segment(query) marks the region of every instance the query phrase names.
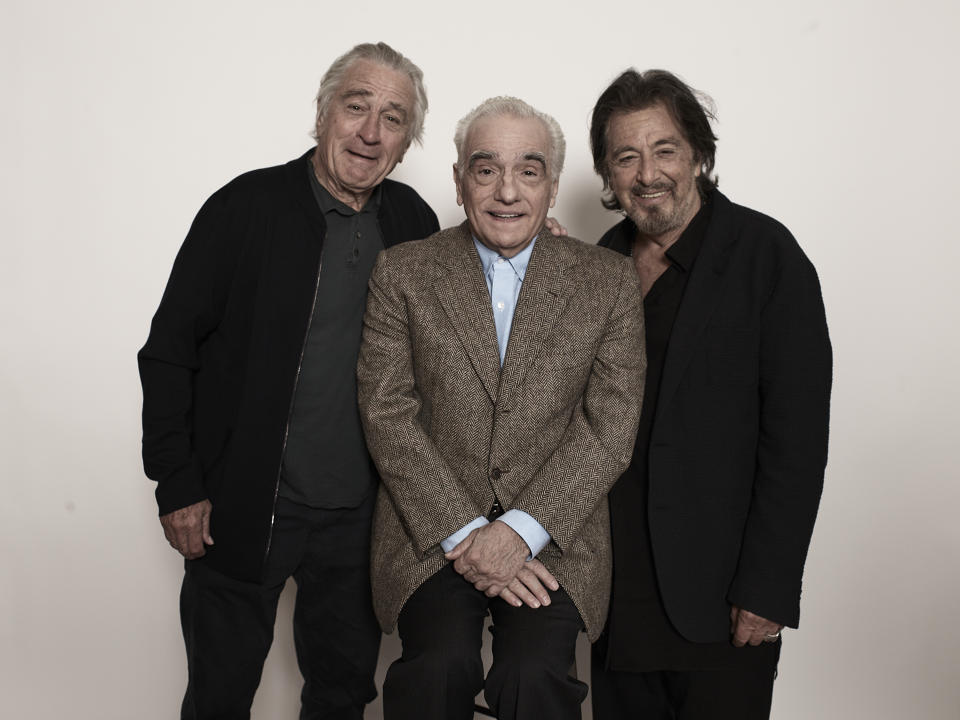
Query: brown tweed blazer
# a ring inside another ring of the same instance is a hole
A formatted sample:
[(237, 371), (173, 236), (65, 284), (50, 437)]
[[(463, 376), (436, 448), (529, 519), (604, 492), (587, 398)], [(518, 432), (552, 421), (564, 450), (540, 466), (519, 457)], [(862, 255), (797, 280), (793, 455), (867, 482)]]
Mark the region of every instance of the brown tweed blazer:
[(630, 460), (639, 416), (645, 366), (642, 302), (637, 277), (628, 259), (608, 250), (542, 231), (535, 245), (516, 308), (504, 364), (501, 370), (489, 293), (467, 223), (381, 252), (371, 278), (358, 371), (360, 408), (369, 449), (382, 477), (374, 518), (371, 568), (375, 611), (384, 630), (391, 633), (404, 602), (426, 580), (446, 564), (440, 542), (478, 516), (487, 515), (496, 497), (505, 509), (519, 508), (534, 517), (553, 538), (538, 556), (568, 592), (580, 612), (591, 640), (601, 632), (607, 614), (611, 569), (607, 492)]

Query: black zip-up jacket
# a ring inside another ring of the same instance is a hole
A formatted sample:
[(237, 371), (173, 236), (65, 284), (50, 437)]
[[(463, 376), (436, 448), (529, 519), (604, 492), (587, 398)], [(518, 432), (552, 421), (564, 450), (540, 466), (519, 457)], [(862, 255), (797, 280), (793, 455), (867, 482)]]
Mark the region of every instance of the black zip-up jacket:
[[(203, 561), (238, 579), (259, 581), (269, 541), (282, 457), (296, 379), (313, 306), (326, 227), (304, 167), (313, 150), (284, 165), (245, 173), (214, 193), (201, 208), (179, 252), (146, 343), (137, 356), (143, 389), (143, 456), (146, 475), (157, 482), (156, 497), (162, 515), (208, 498), (212, 501), (211, 533), (217, 544), (208, 548)], [(440, 229), (435, 213), (413, 189), (398, 182), (384, 180), (378, 219), (385, 246), (425, 237)]]

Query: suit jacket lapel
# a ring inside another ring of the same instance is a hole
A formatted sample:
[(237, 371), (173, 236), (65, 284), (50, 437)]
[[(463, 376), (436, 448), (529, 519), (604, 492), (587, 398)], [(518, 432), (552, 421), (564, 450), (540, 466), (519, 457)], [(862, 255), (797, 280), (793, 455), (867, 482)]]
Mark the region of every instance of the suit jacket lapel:
[(729, 201), (716, 190), (713, 194), (713, 213), (698, 257), (691, 272), (691, 276), (677, 312), (664, 361), (664, 366), (657, 404), (657, 414), (663, 411), (679, 384), (696, 349), (698, 340), (704, 331), (717, 304), (717, 296), (722, 289), (734, 235), (729, 224)]
[(500, 371), (498, 346), (489, 293), (479, 258), (474, 247), (468, 223), (465, 222), (453, 231), (445, 252), (438, 256), (437, 261), (442, 268), (435, 283), (435, 291), (439, 301), (450, 320), (472, 365), (490, 396), (492, 402), (496, 403)]
[(501, 405), (520, 385), (526, 372), (537, 356), (544, 341), (551, 333), (566, 303), (568, 286), (564, 271), (569, 263), (569, 257), (564, 251), (563, 241), (555, 239), (546, 228), (541, 228), (523, 282), (512, 322), (511, 331), (499, 386), (499, 396)]

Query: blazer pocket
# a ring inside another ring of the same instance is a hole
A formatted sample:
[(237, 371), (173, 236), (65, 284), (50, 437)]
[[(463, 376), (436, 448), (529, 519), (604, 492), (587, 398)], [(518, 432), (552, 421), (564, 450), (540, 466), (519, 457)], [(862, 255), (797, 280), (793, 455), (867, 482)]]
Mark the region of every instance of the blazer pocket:
[(756, 331), (750, 328), (719, 326), (711, 328), (708, 332), (707, 359), (708, 380), (711, 385), (720, 386), (749, 387), (759, 385), (759, 339)]

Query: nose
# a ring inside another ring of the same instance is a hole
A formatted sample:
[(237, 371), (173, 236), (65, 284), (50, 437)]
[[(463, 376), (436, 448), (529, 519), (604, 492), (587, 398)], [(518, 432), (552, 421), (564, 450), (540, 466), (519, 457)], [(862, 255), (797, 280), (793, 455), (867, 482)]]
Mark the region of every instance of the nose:
[(497, 183), (495, 195), (495, 199), (506, 204), (516, 202), (518, 198), (517, 188), (515, 179), (511, 173), (507, 172), (502, 174)]
[(380, 128), (379, 117), (374, 113), (368, 113), (364, 118), (358, 132), (359, 137), (363, 140), (363, 142), (369, 145), (377, 144), (380, 140)]
[(637, 179), (639, 183), (645, 186), (651, 186), (656, 180), (658, 175), (658, 171), (654, 162), (640, 159), (637, 171)]

